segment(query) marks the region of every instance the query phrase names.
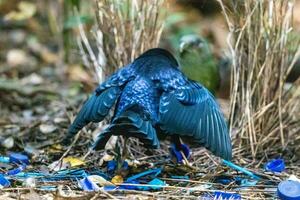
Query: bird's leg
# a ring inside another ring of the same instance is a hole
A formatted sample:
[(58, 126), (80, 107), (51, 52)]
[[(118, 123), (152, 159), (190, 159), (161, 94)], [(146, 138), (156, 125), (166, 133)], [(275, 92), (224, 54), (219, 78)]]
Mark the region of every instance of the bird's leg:
[(127, 145), (128, 137), (124, 137), (124, 145), (122, 153), (122, 160), (125, 161), (128, 155), (128, 150)]
[(120, 151), (120, 146), (119, 149), (119, 153), (117, 161), (117, 170), (121, 169), (123, 164), (127, 157), (128, 153), (127, 145), (128, 137), (124, 137), (124, 145), (122, 151)]
[(179, 152), (181, 153), (179, 154), (183, 157), (181, 158), (185, 161), (183, 163), (186, 165), (191, 166), (190, 162), (188, 161), (187, 157), (184, 152), (183, 149), (183, 147), (188, 148), (182, 145), (184, 145), (181, 140), (179, 136), (173, 136), (171, 139), (175, 146), (175, 150)]

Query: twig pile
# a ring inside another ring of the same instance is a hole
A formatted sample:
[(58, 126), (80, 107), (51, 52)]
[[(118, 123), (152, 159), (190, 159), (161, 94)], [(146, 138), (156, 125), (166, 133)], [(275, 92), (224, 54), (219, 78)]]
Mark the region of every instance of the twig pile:
[[(233, 60), (231, 95), (231, 106), (230, 127), (237, 130), (237, 138), (236, 142), (239, 148), (251, 150), (253, 158), (262, 150), (280, 144), (283, 149), (291, 142), (291, 138), (295, 136), (295, 132), (299, 131), (300, 125), (299, 126), (300, 119), (296, 114), (300, 112), (299, 101), (300, 97), (299, 90), (300, 87), (299, 80), (287, 90), (285, 84), (287, 76), (300, 54), (299, 41), (295, 41), (289, 40), (292, 30), (293, 2), (286, 0), (277, 1), (271, 0), (246, 0), (244, 1), (229, 1), (225, 9), (225, 3), (220, 1), (224, 13), (230, 30), (229, 44)], [(291, 50), (290, 46), (297, 47)]]

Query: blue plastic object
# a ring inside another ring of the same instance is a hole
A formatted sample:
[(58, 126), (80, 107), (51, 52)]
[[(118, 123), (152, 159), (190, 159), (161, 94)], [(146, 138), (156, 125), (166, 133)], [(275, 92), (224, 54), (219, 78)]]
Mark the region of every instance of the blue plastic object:
[(108, 160), (107, 166), (107, 170), (109, 173), (113, 173), (116, 169), (117, 165), (117, 162), (113, 160), (109, 161)]
[[(175, 144), (172, 144), (170, 148), (170, 150), (171, 156), (176, 158), (177, 163), (182, 163), (184, 158), (183, 157), (181, 153), (181, 151), (177, 150), (175, 146)], [(191, 155), (189, 147), (185, 144), (181, 144), (181, 149), (186, 158), (189, 159)]]
[(79, 179), (79, 184), (81, 188), (85, 191), (98, 191), (100, 188), (96, 185), (97, 184), (93, 182), (87, 177), (85, 178), (84, 178), (80, 180)]
[(256, 185), (258, 181), (256, 180), (252, 180), (244, 179), (242, 180), (240, 185), (243, 187), (248, 187), (255, 186)]
[(29, 160), (28, 156), (23, 154), (17, 153), (10, 153), (9, 155), (9, 159), (11, 163), (23, 164), (27, 164), (27, 165), (29, 164)]
[(128, 185), (131, 184), (139, 184), (139, 181), (135, 180), (133, 180), (129, 182), (126, 181), (126, 182), (119, 186), (119, 189), (134, 190), (138, 189), (138, 186), (132, 185)]
[(111, 185), (106, 185), (108, 186), (104, 186), (103, 189), (106, 191), (112, 191), (117, 189), (118, 187)]
[(179, 179), (186, 180), (190, 180), (189, 176), (186, 175), (184, 176), (171, 175), (171, 178), (174, 179)]
[(270, 161), (266, 164), (265, 168), (267, 171), (276, 172), (281, 172), (285, 170), (285, 164), (283, 159), (274, 159)]
[(259, 180), (260, 180), (260, 177), (256, 175), (252, 172), (251, 172), (248, 170), (233, 163), (229, 161), (222, 159), (223, 164), (227, 165), (227, 166), (239, 171), (245, 174), (246, 174), (254, 179)]
[(56, 191), (57, 190), (57, 186), (47, 185), (43, 186), (40, 186), (39, 188), (40, 190), (49, 191)]
[(280, 199), (283, 200), (299, 200), (300, 198), (300, 182), (296, 181), (288, 180), (286, 181), (282, 181), (278, 186), (277, 192)]
[(26, 169), (26, 165), (22, 164), (24, 165), (19, 166), (19, 167), (8, 171), (7, 174), (10, 175), (15, 175), (21, 172), (25, 169)]
[(125, 160), (122, 164), (122, 169), (124, 170), (128, 170), (129, 166), (128, 162), (126, 161)]
[(0, 184), (2, 187), (6, 187), (10, 186), (10, 184), (9, 180), (7, 180), (1, 173), (0, 176)]
[(130, 182), (134, 180), (138, 179), (145, 176), (153, 174), (155, 177), (159, 174), (160, 174), (162, 169), (160, 168), (155, 168), (157, 169), (153, 169), (145, 171), (141, 173), (135, 175), (128, 178), (127, 178), (126, 182)]
[(221, 183), (219, 184), (227, 185), (234, 181), (234, 179), (229, 177), (223, 176), (219, 176), (221, 177), (217, 177), (215, 180), (216, 183)]
[(230, 200), (241, 200), (241, 195), (236, 193), (228, 193), (219, 191), (215, 191), (217, 192), (214, 192), (214, 199)]
[(10, 161), (9, 157), (5, 156), (0, 156), (0, 162), (3, 163), (9, 163)]
[(166, 185), (165, 181), (161, 181), (163, 180), (156, 178), (154, 179), (147, 184), (152, 185), (148, 187), (152, 188), (150, 189), (157, 190), (162, 188), (162, 186), (166, 186)]

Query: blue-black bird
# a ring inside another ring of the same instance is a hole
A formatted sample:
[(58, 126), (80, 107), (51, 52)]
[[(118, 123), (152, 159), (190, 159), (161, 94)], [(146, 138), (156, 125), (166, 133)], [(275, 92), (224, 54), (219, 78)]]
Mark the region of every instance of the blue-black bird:
[(112, 107), (115, 107), (113, 116), (107, 129), (100, 134), (91, 148), (96, 150), (104, 148), (106, 143), (112, 135), (121, 135), (125, 137), (137, 137), (147, 148), (159, 148), (160, 144), (159, 138), (169, 135), (176, 148), (181, 149), (180, 138), (190, 141), (199, 146), (204, 146), (216, 155), (228, 160), (232, 158), (232, 151), (231, 142), (226, 122), (220, 109), (211, 93), (202, 85), (194, 81), (188, 79), (179, 69), (179, 65), (175, 58), (168, 51), (158, 48), (154, 48), (145, 52), (132, 62), (115, 73), (103, 83), (98, 86), (92, 95), (84, 104), (74, 121), (69, 128), (68, 133), (65, 138), (65, 142), (70, 142), (71, 138), (81, 129), (90, 122), (100, 122), (107, 116)]

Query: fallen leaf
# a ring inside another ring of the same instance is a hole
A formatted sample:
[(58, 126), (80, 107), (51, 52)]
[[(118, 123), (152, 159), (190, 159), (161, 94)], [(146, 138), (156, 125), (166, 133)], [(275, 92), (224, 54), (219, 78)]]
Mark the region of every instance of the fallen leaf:
[(40, 131), (45, 134), (51, 133), (57, 129), (57, 127), (53, 125), (43, 124), (42, 123), (39, 127)]
[(67, 157), (63, 159), (63, 162), (66, 163), (70, 163), (70, 166), (73, 167), (78, 166), (86, 164), (85, 163), (82, 159), (74, 157)]

